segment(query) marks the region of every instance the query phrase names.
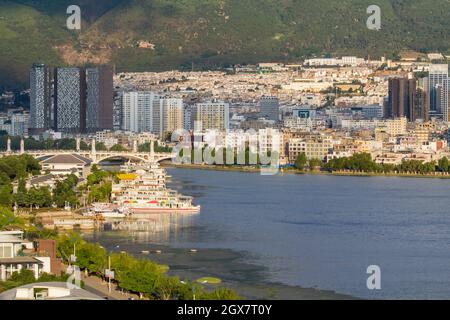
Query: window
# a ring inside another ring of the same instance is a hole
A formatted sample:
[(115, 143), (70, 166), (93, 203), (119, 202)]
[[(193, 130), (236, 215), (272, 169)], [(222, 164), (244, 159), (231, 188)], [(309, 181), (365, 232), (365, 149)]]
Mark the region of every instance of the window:
[(0, 244), (0, 258), (13, 258), (13, 253), (12, 246), (8, 244)]

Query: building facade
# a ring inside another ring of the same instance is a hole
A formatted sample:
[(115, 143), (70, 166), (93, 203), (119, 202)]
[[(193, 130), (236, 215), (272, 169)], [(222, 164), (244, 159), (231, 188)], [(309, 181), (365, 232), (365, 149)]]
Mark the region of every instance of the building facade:
[(55, 75), (54, 103), (55, 107), (55, 127), (57, 131), (68, 133), (80, 133), (85, 132), (86, 126), (86, 71), (82, 68), (55, 68)]
[(124, 92), (122, 99), (122, 129), (127, 131), (136, 132), (153, 132), (154, 106), (159, 106), (160, 102), (160, 96), (152, 92)]
[(99, 66), (101, 67), (87, 68), (86, 72), (86, 132), (94, 132), (104, 130), (113, 129), (113, 72), (111, 68), (106, 66)]
[(449, 83), (448, 68), (448, 64), (432, 64), (429, 69), (428, 86), (428, 102), (429, 100), (430, 113), (435, 114), (442, 114), (445, 122), (449, 120), (449, 98), (448, 96), (449, 92), (448, 87)]
[(279, 120), (279, 103), (278, 98), (277, 98), (273, 96), (263, 96), (260, 100), (260, 116), (276, 122), (280, 121)]
[[(191, 127), (197, 130), (203, 131), (206, 130), (211, 130), (215, 129), (224, 131), (229, 129), (229, 104), (221, 102), (209, 102), (205, 103), (199, 103), (194, 106), (192, 110), (191, 119), (192, 123)], [(195, 128), (195, 125), (200, 126), (200, 128)]]
[(155, 105), (153, 109), (153, 128), (152, 132), (157, 133), (161, 137), (168, 133), (173, 132), (178, 129), (183, 129), (184, 125), (184, 115), (183, 100), (174, 98), (163, 98), (159, 100), (159, 105)]
[(50, 129), (50, 122), (51, 118), (50, 114), (51, 110), (51, 77), (49, 68), (43, 64), (33, 64), (33, 65), (30, 71), (30, 117), (29, 121), (30, 135), (39, 134), (49, 129)]

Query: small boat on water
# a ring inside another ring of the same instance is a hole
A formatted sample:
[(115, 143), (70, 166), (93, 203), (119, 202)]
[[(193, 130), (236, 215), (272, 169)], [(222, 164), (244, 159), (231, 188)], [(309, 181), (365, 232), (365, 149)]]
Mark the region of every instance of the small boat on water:
[(120, 210), (120, 208), (112, 208), (110, 204), (100, 203), (94, 203), (91, 208), (91, 210), (85, 215), (98, 216), (99, 216), (105, 219), (122, 218), (123, 218), (127, 217), (127, 213), (123, 210)]

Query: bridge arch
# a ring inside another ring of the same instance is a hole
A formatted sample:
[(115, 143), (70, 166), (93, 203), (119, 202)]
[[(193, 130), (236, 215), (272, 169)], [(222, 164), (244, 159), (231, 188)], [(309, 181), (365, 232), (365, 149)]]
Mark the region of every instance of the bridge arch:
[(133, 154), (110, 154), (104, 156), (98, 155), (97, 154), (95, 163), (99, 163), (106, 160), (110, 159), (119, 158), (124, 159), (128, 159), (135, 160), (143, 162), (149, 162), (149, 158), (144, 157), (135, 155)]

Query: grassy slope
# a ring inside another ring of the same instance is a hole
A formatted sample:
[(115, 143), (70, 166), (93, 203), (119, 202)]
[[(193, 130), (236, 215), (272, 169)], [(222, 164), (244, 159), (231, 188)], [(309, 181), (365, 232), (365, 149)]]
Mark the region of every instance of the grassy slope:
[[(264, 60), (294, 60), (312, 53), (346, 53), (379, 55), (407, 48), (415, 49), (446, 50), (450, 47), (450, 32), (448, 26), (450, 19), (450, 3), (446, 0), (376, 0), (382, 9), (382, 30), (378, 32), (367, 30), (366, 25), (367, 16), (366, 9), (374, 0), (107, 0), (79, 0), (84, 20), (81, 35), (65, 30), (65, 8), (73, 2), (69, 0), (18, 0), (0, 2), (0, 71), (7, 71), (0, 78), (0, 88), (2, 82), (26, 78), (26, 70), (32, 61), (43, 61), (49, 63), (61, 63), (59, 55), (51, 48), (56, 44), (71, 43), (76, 47), (81, 43), (95, 51), (107, 47), (112, 53), (113, 61), (120, 70), (141, 70), (164, 69), (192, 63), (215, 64), (253, 62)], [(134, 44), (141, 39), (149, 40), (157, 46), (156, 51), (133, 48)]]

